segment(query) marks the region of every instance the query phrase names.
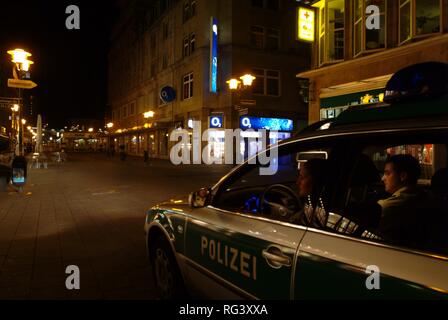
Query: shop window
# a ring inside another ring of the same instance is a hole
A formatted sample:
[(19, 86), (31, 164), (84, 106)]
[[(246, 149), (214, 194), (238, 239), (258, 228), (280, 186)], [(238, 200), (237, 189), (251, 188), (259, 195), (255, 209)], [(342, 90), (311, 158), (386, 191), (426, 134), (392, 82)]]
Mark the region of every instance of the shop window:
[(400, 0), (399, 9), (399, 39), (400, 45), (415, 37), (423, 36), (441, 32), (441, 14), (442, 0)]
[(182, 85), (183, 91), (183, 96), (182, 94), (183, 100), (188, 99), (193, 97), (193, 73), (190, 73), (184, 76), (183, 77), (183, 87)]
[(319, 9), (319, 66), (325, 63), (339, 61), (344, 59), (344, 49), (345, 45), (344, 41), (345, 27), (344, 19), (345, 19), (345, 0), (322, 0), (314, 5)]
[[(386, 47), (386, 4), (387, 4), (386, 0), (379, 0), (375, 1), (371, 0), (354, 0), (354, 6), (353, 27), (354, 33), (353, 40), (354, 56), (367, 52), (383, 49)], [(366, 28), (366, 21), (367, 17), (365, 13), (368, 6), (374, 4), (380, 9), (380, 30), (374, 29), (370, 30)]]

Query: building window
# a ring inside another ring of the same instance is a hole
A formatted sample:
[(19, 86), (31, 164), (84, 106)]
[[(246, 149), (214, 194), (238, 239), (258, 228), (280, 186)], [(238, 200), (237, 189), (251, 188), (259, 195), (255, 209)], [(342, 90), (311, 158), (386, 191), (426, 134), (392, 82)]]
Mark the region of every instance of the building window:
[(194, 52), (195, 48), (195, 35), (196, 34), (192, 33), (187, 36), (184, 37), (183, 42), (183, 57), (186, 57), (190, 55)]
[(190, 17), (194, 17), (196, 14), (196, 0), (192, 0), (190, 6)]
[(252, 90), (253, 94), (256, 94), (270, 96), (280, 96), (280, 72), (276, 70), (257, 69), (253, 69), (254, 76), (256, 77), (252, 86)]
[(411, 0), (400, 0), (399, 3), (399, 40), (400, 44), (405, 42), (411, 38)]
[(187, 35), (185, 38), (184, 36), (183, 43), (183, 57), (187, 57), (189, 54), (189, 38)]
[(441, 30), (441, 11), (442, 1), (438, 0), (415, 0), (415, 6), (416, 32), (415, 31), (416, 36), (421, 35), (425, 35), (435, 33), (439, 33)]
[(127, 106), (124, 106), (123, 109), (123, 116), (122, 114), (123, 118), (125, 118), (127, 117)]
[(267, 9), (277, 11), (279, 8), (279, 0), (252, 0), (252, 6), (255, 7)]
[(135, 113), (135, 103), (131, 103), (130, 106), (129, 115), (134, 115)]
[(183, 21), (184, 23), (196, 15), (196, 0), (188, 0), (184, 2), (183, 13)]
[(259, 26), (252, 26), (251, 29), (251, 33), (250, 40), (251, 46), (259, 49), (263, 49), (264, 47), (264, 28)]
[(386, 0), (378, 0), (374, 3), (380, 10), (380, 30), (375, 29), (371, 30), (367, 29), (366, 22), (367, 17), (365, 13), (367, 8), (372, 2), (371, 0), (354, 0), (354, 14), (353, 21), (354, 25), (353, 30), (354, 34), (353, 39), (354, 57), (365, 52), (383, 49), (386, 47)]
[(193, 33), (191, 34), (190, 35), (190, 54), (192, 54), (195, 50), (195, 34)]
[(402, 44), (408, 41), (413, 37), (425, 36), (428, 35), (441, 32), (441, 16), (443, 1), (441, 0), (399, 0), (399, 43)]
[(189, 21), (188, 20), (190, 17), (190, 3), (191, 2), (187, 1), (184, 3), (183, 14), (183, 22)]
[(268, 28), (267, 30), (266, 39), (266, 49), (271, 50), (278, 50), (279, 48), (279, 30), (275, 29)]
[(183, 96), (182, 94), (183, 100), (185, 100), (193, 97), (193, 73), (186, 74), (188, 75), (183, 76), (183, 87), (182, 85), (183, 91)]
[(342, 61), (344, 57), (344, 37), (345, 27), (344, 23), (345, 15), (345, 0), (322, 0), (314, 5), (319, 11), (319, 61), (319, 65), (330, 62)]

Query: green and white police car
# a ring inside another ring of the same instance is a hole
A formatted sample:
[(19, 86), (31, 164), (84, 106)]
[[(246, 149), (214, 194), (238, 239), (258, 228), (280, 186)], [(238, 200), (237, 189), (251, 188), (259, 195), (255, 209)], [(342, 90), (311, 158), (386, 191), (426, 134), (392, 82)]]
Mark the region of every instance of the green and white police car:
[[(396, 73), (386, 86), (385, 103), (347, 110), (333, 120), (306, 129), (296, 137), (276, 146), (278, 171), (273, 175), (259, 175), (260, 164), (245, 163), (235, 168), (215, 185), (192, 193), (189, 198), (173, 199), (151, 208), (146, 215), (145, 231), (147, 248), (157, 288), (162, 298), (180, 298), (190, 295), (214, 299), (339, 299), (343, 298), (366, 299), (448, 299), (448, 176), (446, 172), (448, 161), (448, 64), (429, 62), (408, 67)], [(378, 233), (378, 221), (381, 217), (376, 208), (377, 201), (388, 197), (381, 179), (386, 159), (393, 154), (409, 154), (418, 159), (422, 172), (417, 186), (427, 199), (401, 215), (398, 223), (414, 224), (413, 241), (387, 240)], [(314, 157), (324, 158), (328, 165), (324, 185), (319, 196), (319, 204), (309, 212), (311, 220), (303, 219), (298, 222), (292, 218), (302, 205), (296, 194), (296, 181), (300, 164)], [(319, 215), (321, 223), (312, 223), (313, 216)]]

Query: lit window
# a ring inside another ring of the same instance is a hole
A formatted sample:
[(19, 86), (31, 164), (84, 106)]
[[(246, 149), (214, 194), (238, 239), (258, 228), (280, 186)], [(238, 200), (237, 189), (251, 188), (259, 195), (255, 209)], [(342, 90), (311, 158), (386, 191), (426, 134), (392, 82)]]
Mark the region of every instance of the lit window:
[(369, 30), (366, 26), (366, 21), (367, 17), (365, 13), (367, 6), (369, 6), (371, 2), (370, 0), (354, 0), (354, 14), (353, 21), (354, 25), (353, 27), (354, 31), (353, 42), (354, 56), (365, 52), (383, 49), (386, 47), (386, 28), (384, 27), (386, 22), (386, 0), (376, 0), (375, 5), (380, 9), (380, 25), (380, 29), (375, 29)]
[(344, 56), (344, 41), (345, 27), (344, 23), (345, 15), (345, 0), (323, 0), (313, 5), (318, 8), (319, 16), (319, 66), (325, 63), (343, 60)]
[(441, 32), (441, 16), (443, 0), (399, 0), (399, 43), (402, 44), (408, 42), (411, 38), (428, 35)]

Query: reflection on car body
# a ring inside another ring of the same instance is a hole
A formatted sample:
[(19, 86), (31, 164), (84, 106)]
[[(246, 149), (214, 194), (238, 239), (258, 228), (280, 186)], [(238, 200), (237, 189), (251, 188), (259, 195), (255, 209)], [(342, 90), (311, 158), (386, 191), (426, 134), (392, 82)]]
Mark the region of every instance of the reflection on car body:
[[(408, 101), (404, 95), (399, 97), (400, 102), (363, 110), (349, 110), (333, 120), (326, 130), (306, 129), (296, 137), (271, 148), (278, 148), (278, 172), (272, 176), (259, 176), (258, 166), (247, 163), (237, 167), (210, 189), (192, 194), (189, 199), (173, 199), (148, 210), (145, 226), (146, 241), (157, 287), (163, 298), (179, 298), (189, 294), (215, 299), (228, 298), (275, 299), (340, 298), (372, 299), (385, 298), (448, 298), (448, 184), (438, 184), (437, 172), (444, 172), (448, 165), (448, 101), (445, 93)], [(415, 205), (416, 216), (402, 215), (403, 224), (414, 221), (417, 241), (410, 243), (396, 242), (383, 236), (378, 227), (383, 216), (378, 201), (389, 197), (381, 180), (385, 163), (389, 157), (396, 154), (408, 154), (418, 160), (422, 173), (416, 187), (430, 200)], [(296, 184), (298, 161), (304, 161), (303, 155), (326, 159), (329, 169), (325, 175), (324, 184), (308, 212), (310, 218), (292, 222), (291, 216), (304, 208), (304, 200), (297, 196)], [(380, 285), (378, 290), (365, 284), (373, 265), (380, 271)], [(393, 77), (391, 87), (387, 88), (394, 97), (393, 84), (398, 80)], [(417, 65), (416, 72), (422, 69)]]

